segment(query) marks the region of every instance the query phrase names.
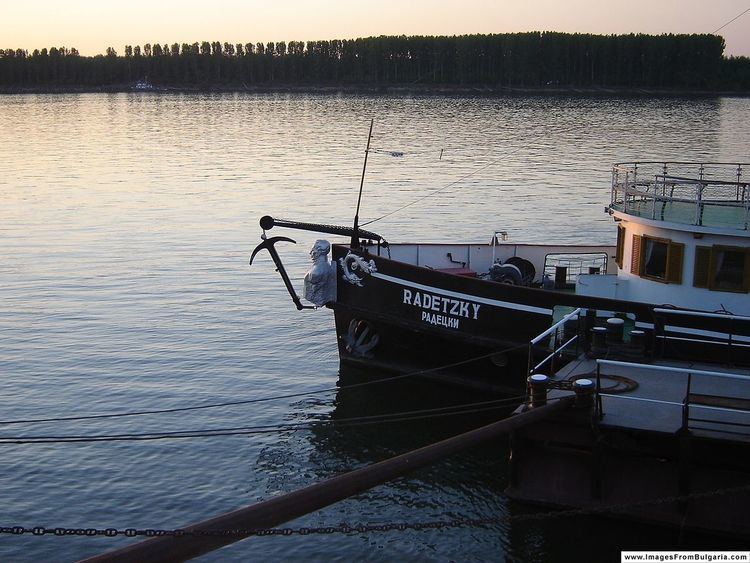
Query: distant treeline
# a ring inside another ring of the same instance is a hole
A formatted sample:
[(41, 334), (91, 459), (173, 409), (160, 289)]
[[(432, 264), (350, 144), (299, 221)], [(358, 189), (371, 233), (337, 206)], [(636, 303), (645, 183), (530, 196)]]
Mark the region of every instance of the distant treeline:
[(716, 35), (603, 35), (529, 32), (525, 33), (453, 36), (386, 36), (346, 40), (234, 44), (217, 42), (128, 45), (120, 55), (111, 46), (104, 55), (81, 57), (76, 49), (63, 47), (37, 50), (0, 49), (0, 87), (37, 89), (73, 87), (91, 88), (124, 85), (146, 80), (156, 86), (235, 87), (329, 85), (390, 85), (479, 86), (497, 88), (592, 88), (750, 91), (750, 57), (723, 57), (724, 39)]

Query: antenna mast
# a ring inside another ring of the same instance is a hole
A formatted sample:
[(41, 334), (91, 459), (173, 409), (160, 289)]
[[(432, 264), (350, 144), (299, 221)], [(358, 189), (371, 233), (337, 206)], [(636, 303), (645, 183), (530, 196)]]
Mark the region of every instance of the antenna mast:
[(368, 156), (374, 120), (372, 118), (368, 136), (367, 147), (365, 152), (365, 156), (358, 197), (357, 205), (354, 220), (353, 231), (350, 246), (353, 248), (359, 248), (359, 228), (358, 230), (359, 213), (362, 195)]

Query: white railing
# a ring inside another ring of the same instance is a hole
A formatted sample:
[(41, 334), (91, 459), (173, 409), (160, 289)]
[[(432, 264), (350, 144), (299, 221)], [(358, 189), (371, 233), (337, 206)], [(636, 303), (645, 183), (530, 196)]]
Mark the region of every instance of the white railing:
[[(561, 343), (561, 330), (564, 334), (565, 325), (570, 321), (574, 319), (580, 319), (582, 309), (578, 308), (564, 316), (563, 318), (548, 329), (531, 340), (529, 344), (528, 352), (527, 375), (532, 375), (542, 368), (545, 364), (550, 363), (550, 374), (555, 375), (555, 359), (561, 352), (578, 343), (578, 334), (575, 334), (566, 341)], [(546, 339), (550, 339), (554, 335), (552, 350), (542, 361), (533, 366), (533, 347), (537, 345)]]
[[(686, 432), (697, 429), (745, 436), (750, 435), (750, 375), (669, 366), (649, 365), (628, 362), (597, 359), (595, 401), (597, 418), (601, 419), (604, 415), (602, 397), (627, 400), (666, 406), (680, 406), (682, 411), (681, 431)], [(641, 396), (629, 396), (603, 392), (601, 385), (601, 366), (609, 366), (627, 370), (632, 369), (667, 374), (680, 374), (686, 376), (685, 389), (681, 400), (667, 400)], [(700, 378), (711, 377), (742, 384), (741, 396), (733, 395), (720, 395), (722, 391), (726, 392), (724, 385), (716, 385), (715, 395), (692, 395), (693, 379), (696, 377)], [(719, 417), (710, 418), (712, 413), (729, 413), (735, 417), (730, 420)], [(690, 424), (696, 422), (709, 424), (708, 428)], [(723, 406), (707, 403), (705, 399), (712, 399)], [(695, 409), (706, 414), (695, 416)]]
[(745, 163), (639, 162), (615, 164), (612, 171), (611, 209), (654, 220), (665, 221), (701, 226), (748, 230), (750, 222), (750, 178), (743, 177), (744, 169), (750, 165)]

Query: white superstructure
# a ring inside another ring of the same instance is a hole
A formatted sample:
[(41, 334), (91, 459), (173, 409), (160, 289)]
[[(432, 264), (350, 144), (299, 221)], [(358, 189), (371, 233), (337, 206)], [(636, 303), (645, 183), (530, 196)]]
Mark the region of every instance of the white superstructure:
[(742, 178), (748, 164), (660, 162), (617, 164), (613, 169), (612, 200), (608, 210), (617, 223), (616, 276), (579, 276), (576, 289), (579, 294), (606, 297), (709, 311), (726, 311), (740, 315), (750, 315), (750, 178)]

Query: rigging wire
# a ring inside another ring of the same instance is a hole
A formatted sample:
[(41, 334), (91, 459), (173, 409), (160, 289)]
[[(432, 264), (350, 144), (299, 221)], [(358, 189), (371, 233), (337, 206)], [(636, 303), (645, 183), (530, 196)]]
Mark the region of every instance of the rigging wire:
[(461, 182), (496, 164), (519, 151), (524, 147), (522, 146), (502, 155), (496, 159), (470, 173), (463, 176), (458, 179), (447, 184), (440, 188), (433, 190), (428, 193), (405, 205), (385, 214), (372, 220), (362, 223), (361, 226), (363, 227), (381, 220), (405, 209), (419, 202)]
[(266, 434), (313, 428), (330, 424), (342, 427), (363, 426), (377, 424), (432, 419), (441, 417), (480, 413), (507, 407), (525, 397), (521, 395), (502, 399), (459, 405), (360, 417), (343, 418), (338, 420), (318, 421), (282, 424), (195, 430), (117, 434), (109, 435), (48, 435), (26, 436), (0, 436), (0, 444), (75, 443), (130, 441), (151, 441), (155, 440), (218, 437), (222, 436)]
[(348, 385), (323, 388), (309, 391), (266, 397), (186, 407), (177, 407), (165, 409), (147, 410), (118, 413), (110, 413), (78, 416), (7, 420), (0, 421), (0, 425), (29, 424), (37, 423), (74, 421), (141, 416), (145, 415), (162, 414), (200, 410), (257, 403), (290, 398), (295, 398), (329, 392), (347, 390), (381, 383), (385, 383), (434, 372), (455, 367), (490, 357), (496, 354), (501, 354), (528, 347), (524, 344), (489, 353), (468, 359), (440, 366), (385, 378)]
[(718, 28), (712, 32), (711, 33), (711, 34), (715, 34), (722, 29), (735, 21), (747, 13), (750, 12), (750, 7), (748, 7), (748, 8)]

